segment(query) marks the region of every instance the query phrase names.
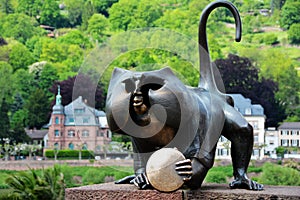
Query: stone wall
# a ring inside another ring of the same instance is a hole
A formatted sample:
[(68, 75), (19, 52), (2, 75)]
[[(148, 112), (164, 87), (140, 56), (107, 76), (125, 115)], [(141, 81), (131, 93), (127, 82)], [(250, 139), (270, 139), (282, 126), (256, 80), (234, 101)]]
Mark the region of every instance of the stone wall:
[(106, 184), (92, 185), (66, 189), (65, 200), (80, 200), (103, 199), (109, 199), (131, 200), (146, 199), (173, 200), (212, 199), (216, 200), (218, 199), (227, 200), (231, 199), (258, 200), (300, 200), (300, 187), (288, 186), (265, 186), (265, 189), (262, 191), (253, 191), (241, 189), (229, 189), (228, 185), (222, 184), (205, 184), (198, 190), (178, 190), (174, 192), (168, 193), (162, 193), (155, 190), (139, 190), (133, 185), (126, 184), (122, 185), (117, 185), (113, 183), (104, 183)]

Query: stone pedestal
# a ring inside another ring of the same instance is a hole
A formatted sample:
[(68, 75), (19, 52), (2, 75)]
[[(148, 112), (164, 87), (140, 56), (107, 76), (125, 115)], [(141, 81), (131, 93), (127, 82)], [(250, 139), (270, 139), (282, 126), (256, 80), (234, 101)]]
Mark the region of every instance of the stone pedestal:
[(153, 199), (157, 200), (174, 200), (211, 199), (215, 200), (219, 199), (226, 200), (232, 199), (255, 200), (253, 199), (262, 200), (300, 200), (300, 187), (274, 186), (265, 186), (265, 189), (262, 191), (253, 191), (241, 189), (229, 189), (228, 185), (222, 184), (204, 184), (200, 189), (196, 190), (184, 190), (184, 189), (169, 193), (162, 193), (155, 190), (139, 190), (133, 185), (127, 184), (121, 185), (117, 185), (113, 183), (105, 183), (107, 184), (102, 184), (86, 186), (79, 187), (66, 189), (65, 200), (81, 200), (104, 199), (113, 200), (117, 199), (124, 200)]

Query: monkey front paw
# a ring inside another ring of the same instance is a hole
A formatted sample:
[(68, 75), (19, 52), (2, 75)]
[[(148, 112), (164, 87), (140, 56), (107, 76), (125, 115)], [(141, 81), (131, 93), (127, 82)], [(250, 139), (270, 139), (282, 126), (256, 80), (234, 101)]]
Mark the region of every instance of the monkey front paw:
[(152, 187), (145, 173), (140, 173), (142, 174), (137, 175), (135, 178), (130, 181), (130, 183), (132, 183), (138, 187), (138, 188), (143, 189), (148, 189), (152, 188)]
[(188, 159), (180, 161), (175, 164), (175, 169), (177, 173), (177, 174), (181, 176), (184, 182), (186, 182), (190, 180), (192, 175), (193, 175), (192, 167), (192, 163), (190, 159)]
[(239, 188), (243, 189), (256, 190), (263, 190), (263, 185), (256, 182), (246, 177), (241, 177), (243, 178), (237, 178), (229, 184), (230, 188), (233, 189)]

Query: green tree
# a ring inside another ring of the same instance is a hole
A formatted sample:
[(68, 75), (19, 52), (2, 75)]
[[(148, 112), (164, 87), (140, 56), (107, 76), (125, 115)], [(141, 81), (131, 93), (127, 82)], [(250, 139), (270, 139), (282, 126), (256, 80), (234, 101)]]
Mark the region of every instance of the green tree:
[(88, 21), (88, 26), (87, 30), (89, 34), (93, 37), (93, 39), (97, 40), (100, 42), (102, 42), (104, 39), (106, 35), (108, 30), (109, 30), (109, 22), (107, 18), (104, 15), (100, 14), (94, 14)]
[(276, 93), (276, 98), (277, 100), (284, 109), (285, 107), (285, 112), (288, 117), (296, 116), (300, 119), (300, 93), (299, 95), (300, 82), (299, 75), (298, 77), (297, 72), (291, 64), (288, 69), (284, 71), (280, 74), (278, 79), (279, 89)]
[(3, 22), (1, 27), (0, 25), (0, 33), (1, 31), (3, 37), (12, 37), (21, 42), (24, 43), (30, 38), (35, 35), (40, 35), (43, 31), (39, 28), (36, 20), (24, 14), (19, 14), (15, 13), (17, 14), (10, 14), (5, 17), (4, 16)]
[(72, 72), (78, 73), (79, 68), (80, 68), (82, 63), (84, 59), (84, 53), (83, 49), (76, 45), (70, 45), (67, 51), (68, 55), (67, 53), (68, 56), (66, 60), (62, 62), (62, 65), (64, 65), (68, 68), (66, 69), (68, 70), (60, 71), (59, 77), (60, 75), (60, 80), (61, 78), (65, 74), (67, 75), (66, 78), (69, 76), (73, 76)]
[(103, 14), (106, 18), (107, 17), (109, 16), (108, 11), (111, 6), (115, 3), (119, 1), (120, 0), (112, 0), (108, 1), (98, 0), (91, 0), (93, 6), (96, 12), (99, 13)]
[(69, 44), (77, 45), (83, 49), (91, 48), (92, 46), (91, 41), (90, 43), (89, 38), (80, 31), (78, 30), (73, 30), (62, 36), (57, 39), (57, 44), (62, 44), (60, 43), (67, 44), (71, 45)]
[(39, 15), (39, 11), (40, 11), (42, 5), (42, 1), (38, 0), (18, 0), (17, 12), (22, 13), (35, 18)]
[(58, 80), (59, 77), (57, 73), (57, 69), (52, 65), (48, 63), (43, 67), (43, 68), (41, 72), (40, 76), (37, 80), (41, 89), (43, 89), (44, 92), (48, 99), (52, 98), (53, 96), (53, 95), (49, 90), (52, 86), (55, 81)]
[(0, 11), (4, 13), (9, 14), (14, 12), (14, 10), (11, 0), (0, 0)]
[(46, 95), (42, 89), (37, 89), (31, 93), (24, 107), (28, 112), (28, 119), (27, 117), (28, 127), (31, 129), (35, 128), (40, 129), (44, 125), (47, 123), (48, 118), (50, 110), (49, 107), (50, 103)]
[(28, 66), (32, 64), (34, 61), (33, 57), (31, 53), (26, 47), (26, 46), (20, 43), (18, 44), (13, 46), (9, 55), (9, 62), (12, 67), (13, 67), (13, 71), (15, 71), (19, 69), (28, 69)]
[(109, 10), (109, 19), (113, 30), (128, 30), (129, 26), (130, 23), (134, 20), (136, 20), (133, 17), (133, 13), (135, 13), (139, 2), (138, 0), (120, 0), (120, 1), (112, 5), (112, 6)]
[(68, 13), (67, 16), (69, 23), (72, 26), (70, 27), (75, 27), (81, 24), (82, 22), (82, 15), (84, 6), (83, 6), (85, 1), (83, 0), (65, 0), (64, 2), (66, 6), (66, 9)]
[(298, 1), (291, 0), (287, 0), (283, 7), (282, 6), (281, 16), (280, 25), (282, 28), (289, 29), (292, 24), (300, 23), (300, 11), (299, 13), (300, 7), (300, 2)]
[(39, 20), (41, 24), (43, 24), (56, 27), (60, 27), (60, 22), (62, 18), (60, 14), (59, 6), (57, 2), (52, 0), (44, 0), (41, 9), (40, 14), (40, 18)]
[(288, 38), (291, 44), (300, 44), (300, 23), (296, 23), (298, 24), (292, 24), (289, 30), (288, 31)]
[(84, 7), (82, 13), (82, 20), (81, 29), (83, 30), (87, 30), (88, 25), (88, 21), (91, 17), (96, 11), (94, 7), (93, 2), (90, 0), (89, 0), (85, 2)]
[(50, 41), (47, 43), (43, 43), (42, 50), (40, 57), (40, 61), (46, 61), (54, 63), (60, 62), (64, 61), (67, 57), (67, 53), (66, 50), (68, 45), (59, 43), (54, 41)]
[(13, 75), (13, 71), (11, 65), (8, 64), (8, 63), (1, 61), (0, 62), (0, 75), (1, 73), (0, 80), (0, 105), (3, 98), (4, 98), (9, 101), (11, 97), (12, 96), (14, 91), (14, 87), (13, 80), (14, 80)]
[(38, 87), (38, 83), (34, 80), (34, 78), (33, 74), (29, 73), (29, 70), (22, 69), (18, 69), (13, 75), (14, 84), (17, 92), (21, 95), (24, 101), (25, 102), (33, 91)]
[(1, 105), (0, 110), (0, 127), (0, 138), (2, 143), (4, 137), (5, 138), (10, 138), (11, 134), (10, 133), (10, 123), (8, 115), (9, 107), (9, 105), (7, 103), (5, 98), (3, 98), (0, 105)]

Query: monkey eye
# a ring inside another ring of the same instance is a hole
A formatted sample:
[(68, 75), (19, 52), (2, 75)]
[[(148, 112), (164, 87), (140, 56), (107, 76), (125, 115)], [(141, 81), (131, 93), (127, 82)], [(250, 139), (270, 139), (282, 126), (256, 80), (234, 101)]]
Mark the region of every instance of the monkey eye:
[(136, 85), (135, 87), (135, 82), (131, 79), (127, 79), (125, 80), (121, 83), (125, 84), (125, 89), (127, 93), (131, 93), (135, 91)]

